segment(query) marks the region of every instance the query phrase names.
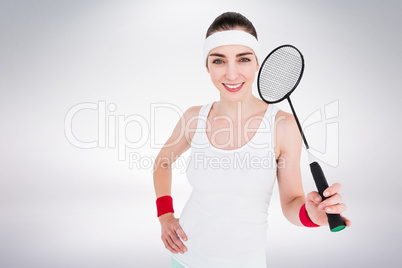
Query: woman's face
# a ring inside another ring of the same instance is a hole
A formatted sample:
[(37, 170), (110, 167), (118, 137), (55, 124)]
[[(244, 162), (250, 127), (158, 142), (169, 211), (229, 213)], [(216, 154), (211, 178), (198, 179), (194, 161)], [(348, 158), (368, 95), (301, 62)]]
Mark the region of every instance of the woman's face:
[(211, 77), (212, 82), (220, 92), (221, 96), (232, 101), (239, 101), (252, 92), (252, 85), (255, 78), (255, 74), (259, 67), (257, 61), (256, 57), (252, 49), (246, 46), (234, 45), (224, 46), (218, 47), (210, 51), (207, 63), (207, 70)]

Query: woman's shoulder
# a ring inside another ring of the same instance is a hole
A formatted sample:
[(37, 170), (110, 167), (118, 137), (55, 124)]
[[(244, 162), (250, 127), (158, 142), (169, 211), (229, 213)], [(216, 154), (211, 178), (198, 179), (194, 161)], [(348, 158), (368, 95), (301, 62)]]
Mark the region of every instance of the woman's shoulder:
[(294, 148), (299, 147), (298, 144), (301, 146), (301, 136), (297, 124), (296, 120), (293, 114), (286, 112), (282, 110), (278, 110), (275, 119), (275, 128), (276, 128), (275, 132), (277, 143), (281, 149), (281, 150), (287, 147), (291, 147)]
[(186, 128), (194, 128), (197, 124), (199, 114), (203, 106), (204, 105), (196, 105), (198, 106), (193, 106), (189, 107), (185, 112), (184, 111), (183, 118), (185, 121)]
[(276, 114), (275, 119), (275, 120), (277, 124), (281, 123), (284, 127), (289, 127), (289, 125), (293, 125), (293, 123), (296, 123), (295, 119), (293, 115), (293, 114), (286, 112), (280, 109), (279, 108)]
[(197, 116), (198, 115), (200, 111), (203, 106), (204, 105), (200, 105), (196, 106), (192, 106), (187, 109), (184, 114), (187, 117)]
[(200, 105), (196, 106), (192, 106), (190, 107), (185, 111), (183, 116), (185, 128), (185, 135), (187, 138), (188, 144), (191, 144), (193, 138), (198, 124), (198, 119), (201, 108), (202, 110), (203, 105)]
[(299, 133), (296, 120), (293, 114), (284, 111), (279, 109), (276, 114), (275, 119), (275, 123), (276, 131), (278, 135), (291, 136), (298, 135)]
[(202, 107), (204, 106), (200, 105), (197, 105), (199, 106), (192, 106), (190, 107), (184, 112), (183, 117), (187, 124), (186, 124), (188, 127), (188, 123), (192, 123), (198, 119), (198, 116)]

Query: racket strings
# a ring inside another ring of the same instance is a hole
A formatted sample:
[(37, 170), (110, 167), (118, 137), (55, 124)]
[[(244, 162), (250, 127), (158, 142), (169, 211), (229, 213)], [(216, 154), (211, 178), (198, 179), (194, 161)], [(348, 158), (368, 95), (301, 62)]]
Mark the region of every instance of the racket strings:
[(270, 55), (261, 68), (259, 83), (260, 92), (266, 101), (273, 102), (281, 99), (293, 90), (299, 79), (303, 68), (303, 62), (301, 54), (297, 50), (292, 47), (282, 47)]

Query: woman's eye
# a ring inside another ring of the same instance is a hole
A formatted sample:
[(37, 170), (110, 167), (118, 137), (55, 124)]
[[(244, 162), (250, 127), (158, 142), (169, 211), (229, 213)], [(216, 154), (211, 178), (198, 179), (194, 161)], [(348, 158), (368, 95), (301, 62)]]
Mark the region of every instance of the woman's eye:
[(241, 58), (240, 61), (243, 62), (248, 62), (251, 60), (248, 58)]
[(220, 59), (216, 59), (212, 62), (215, 64), (221, 64), (223, 61)]

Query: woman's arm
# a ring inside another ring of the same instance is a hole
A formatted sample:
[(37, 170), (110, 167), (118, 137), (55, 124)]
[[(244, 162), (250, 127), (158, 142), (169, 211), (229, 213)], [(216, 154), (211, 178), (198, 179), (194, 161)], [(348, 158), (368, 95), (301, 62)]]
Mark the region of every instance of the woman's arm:
[(172, 175), (171, 168), (173, 164), (181, 154), (188, 150), (190, 148), (192, 140), (197, 123), (197, 118), (200, 108), (201, 107), (191, 107), (185, 112), (176, 125), (173, 132), (160, 151), (155, 160), (154, 167), (154, 173), (153, 173), (155, 193), (157, 198), (167, 195), (171, 195), (171, 191)]
[[(180, 155), (190, 148), (192, 138), (195, 132), (191, 131), (196, 129), (197, 121), (197, 116), (201, 107), (190, 107), (180, 119), (168, 140), (162, 148), (155, 160), (154, 167), (154, 171), (153, 175), (155, 192), (157, 198), (168, 195), (169, 197), (171, 195), (172, 173), (171, 167)], [(175, 218), (173, 213), (167, 213), (158, 217), (162, 228), (162, 240), (166, 248), (173, 253), (184, 253), (186, 248), (179, 238), (178, 235), (184, 240), (188, 239), (179, 224), (179, 219)]]
[(300, 133), (293, 115), (279, 110), (276, 116), (274, 137), (275, 141), (275, 149), (277, 156), (278, 167), (277, 170), (278, 186), (280, 195), (281, 205), (284, 216), (292, 223), (296, 225), (302, 225), (299, 218), (299, 211), (301, 207), (305, 202), (305, 196), (302, 185), (300, 165), (300, 161), (302, 146)]
[[(346, 210), (346, 205), (342, 203), (342, 196), (338, 193), (342, 188), (341, 184), (336, 183), (327, 188), (324, 192), (324, 196), (329, 197), (323, 202), (317, 191), (310, 192), (306, 198), (303, 190), (301, 176), (300, 161), (302, 146), (301, 136), (293, 115), (282, 111), (278, 111), (276, 118), (274, 138), (276, 142), (275, 150), (278, 156), (278, 163), (277, 174), (282, 210), (286, 218), (292, 223), (296, 225), (302, 226), (299, 216), (299, 212), (302, 205), (306, 203), (306, 209), (311, 220), (318, 225), (328, 225), (326, 213), (340, 214)], [(344, 217), (343, 218), (347, 226), (351, 226), (351, 221)]]

